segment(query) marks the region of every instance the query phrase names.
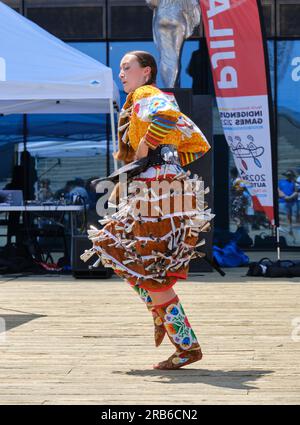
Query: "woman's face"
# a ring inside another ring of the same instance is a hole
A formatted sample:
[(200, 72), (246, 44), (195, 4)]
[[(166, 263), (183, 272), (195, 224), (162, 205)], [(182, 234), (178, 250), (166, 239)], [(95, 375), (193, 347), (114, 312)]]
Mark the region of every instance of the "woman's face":
[(120, 70), (119, 77), (123, 85), (123, 88), (126, 93), (132, 92), (139, 87), (145, 84), (150, 77), (151, 69), (149, 66), (145, 67), (141, 67), (135, 55), (127, 54), (122, 58), (120, 65)]

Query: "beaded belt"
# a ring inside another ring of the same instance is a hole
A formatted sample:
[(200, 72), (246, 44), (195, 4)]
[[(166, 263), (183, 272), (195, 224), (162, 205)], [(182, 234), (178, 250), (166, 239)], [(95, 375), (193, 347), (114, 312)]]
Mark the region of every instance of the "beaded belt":
[(159, 146), (155, 150), (149, 149), (148, 156), (132, 162), (121, 167), (108, 176), (94, 180), (91, 182), (94, 186), (101, 181), (109, 180), (115, 183), (119, 180), (119, 175), (126, 173), (128, 179), (146, 170), (149, 166), (168, 164), (180, 165), (180, 163), (177, 150), (175, 145), (169, 144), (164, 144)]
[(171, 144), (161, 144), (163, 145), (159, 145), (156, 149), (152, 150), (149, 149), (148, 155), (147, 157), (149, 161), (148, 166), (158, 165), (165, 164), (171, 164), (180, 165), (180, 163), (176, 146)]

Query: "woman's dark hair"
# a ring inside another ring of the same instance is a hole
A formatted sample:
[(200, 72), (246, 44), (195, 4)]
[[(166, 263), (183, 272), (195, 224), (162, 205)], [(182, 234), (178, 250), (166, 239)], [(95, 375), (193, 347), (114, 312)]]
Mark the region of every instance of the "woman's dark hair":
[(148, 66), (151, 68), (151, 74), (149, 80), (144, 84), (152, 84), (156, 83), (157, 73), (157, 65), (154, 57), (149, 53), (145, 51), (141, 51), (135, 50), (137, 51), (131, 51), (126, 53), (128, 54), (136, 56), (137, 59), (140, 65), (144, 68)]

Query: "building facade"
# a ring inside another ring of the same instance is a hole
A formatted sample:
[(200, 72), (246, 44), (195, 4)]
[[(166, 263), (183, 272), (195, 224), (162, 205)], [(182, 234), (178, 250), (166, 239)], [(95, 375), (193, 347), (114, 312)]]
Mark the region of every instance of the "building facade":
[[(109, 66), (113, 69), (114, 79), (119, 85), (122, 102), (126, 98), (118, 79), (120, 59), (126, 51), (136, 49), (149, 51), (158, 59), (158, 55), (152, 37), (152, 12), (143, 0), (4, 0), (5, 3), (65, 42)], [(277, 123), (278, 169), (279, 185), (283, 191), (300, 188), (300, 0), (262, 0), (263, 19), (268, 48), (272, 94)], [(25, 118), (20, 116), (2, 117), (0, 123), (1, 158), (8, 158), (0, 172), (0, 181), (4, 182), (10, 178), (11, 166), (16, 157), (12, 146), (23, 142), (25, 136), (27, 141), (69, 141), (104, 142), (109, 132), (108, 123), (104, 116), (29, 116)], [(191, 88), (197, 93), (214, 95), (214, 91), (203, 29), (202, 24), (186, 42), (183, 49), (180, 76), (180, 87)], [(215, 156), (224, 155), (224, 183), (215, 187), (215, 206), (225, 205), (229, 219), (229, 224), (222, 221), (218, 224), (234, 232), (241, 223), (234, 219), (231, 206), (235, 195), (232, 190), (235, 181), (233, 160), (227, 149), (215, 105), (214, 118)], [(111, 171), (112, 166), (110, 149), (106, 143), (107, 149), (89, 158), (89, 168), (85, 167), (86, 159), (83, 152), (82, 158), (64, 158), (64, 170), (49, 175), (55, 189), (62, 185), (64, 180), (73, 178), (74, 162), (78, 165), (77, 169), (83, 179)], [(281, 201), (280, 216), (282, 225), (288, 245), (295, 248), (300, 247), (300, 193), (292, 204), (290, 221), (285, 203)], [(252, 238), (263, 232), (270, 233), (267, 223), (261, 213), (256, 214), (251, 203), (245, 204), (246, 226)], [(47, 170), (55, 159), (37, 156), (36, 161), (40, 171)], [(286, 172), (292, 172), (292, 183), (285, 183), (291, 180)], [(160, 76), (157, 84), (161, 86)]]

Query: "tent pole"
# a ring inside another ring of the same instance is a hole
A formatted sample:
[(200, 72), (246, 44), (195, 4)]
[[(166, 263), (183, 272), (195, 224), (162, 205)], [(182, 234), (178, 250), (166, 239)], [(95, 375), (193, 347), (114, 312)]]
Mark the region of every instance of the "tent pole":
[(21, 153), (21, 165), (23, 165), (23, 169), (24, 175), (23, 173), (24, 181), (24, 199), (27, 201), (29, 198), (29, 172), (29, 167), (27, 153), (27, 115), (23, 113), (23, 156)]
[[(116, 139), (115, 123), (114, 118), (114, 113), (113, 100), (111, 99), (109, 99), (110, 110), (111, 128), (112, 137), (113, 147), (113, 152), (114, 154), (117, 152)], [(117, 170), (118, 166), (117, 161), (114, 157), (114, 170)]]

